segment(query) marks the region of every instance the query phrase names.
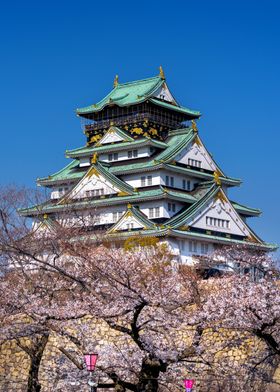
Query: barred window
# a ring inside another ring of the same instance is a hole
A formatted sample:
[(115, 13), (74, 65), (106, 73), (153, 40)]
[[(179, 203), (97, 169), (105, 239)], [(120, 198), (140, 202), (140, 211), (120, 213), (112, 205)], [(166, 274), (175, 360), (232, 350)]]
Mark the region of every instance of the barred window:
[(189, 241), (189, 252), (197, 253), (197, 242), (195, 241)]
[(141, 186), (146, 186), (146, 177), (141, 177)]
[(201, 243), (201, 253), (203, 254), (207, 254), (208, 252), (208, 244), (206, 243)]
[(207, 216), (206, 219), (206, 224), (209, 226), (211, 226), (219, 228), (224, 228), (229, 229), (230, 227), (230, 221), (228, 220), (217, 218)]
[(194, 159), (188, 158), (188, 165), (196, 167), (201, 168), (201, 164), (202, 162), (200, 160), (196, 160)]

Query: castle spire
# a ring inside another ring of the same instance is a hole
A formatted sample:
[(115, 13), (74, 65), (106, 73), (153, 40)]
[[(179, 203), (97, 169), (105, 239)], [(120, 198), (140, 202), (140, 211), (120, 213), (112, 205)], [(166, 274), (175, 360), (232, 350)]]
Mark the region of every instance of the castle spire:
[(119, 77), (117, 74), (114, 79), (113, 88), (114, 86), (114, 88), (118, 86), (119, 82), (118, 81)]
[(159, 73), (160, 78), (164, 80), (165, 80), (165, 76), (162, 66), (160, 66), (159, 69), (160, 72)]

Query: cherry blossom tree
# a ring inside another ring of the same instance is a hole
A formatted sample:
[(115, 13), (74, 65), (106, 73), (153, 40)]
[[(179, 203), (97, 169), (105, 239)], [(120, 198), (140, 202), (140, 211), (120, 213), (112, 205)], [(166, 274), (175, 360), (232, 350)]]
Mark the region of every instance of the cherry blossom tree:
[(208, 315), (203, 324), (203, 328), (209, 328), (235, 330), (248, 336), (253, 336), (262, 342), (265, 350), (256, 355), (250, 366), (250, 372), (258, 378), (262, 378), (266, 381), (272, 381), (273, 374), (280, 362), (280, 298), (279, 271), (276, 264), (270, 256), (262, 250), (246, 246), (240, 246), (223, 247), (203, 261), (209, 266), (215, 267), (218, 259), (220, 267), (224, 266), (223, 271), (226, 271), (222, 279), (213, 279), (207, 282), (212, 285), (211, 294), (201, 305), (201, 312)]
[[(67, 382), (79, 377), (84, 380), (86, 376), (82, 359), (83, 352), (99, 350), (97, 369), (99, 389), (113, 388), (117, 391), (153, 392), (181, 390), (184, 372), (200, 375), (201, 369), (211, 374), (217, 385), (225, 385), (230, 373), (225, 374), (221, 382), (213, 364), (215, 353), (205, 339), (205, 330), (231, 329), (248, 332), (264, 342), (268, 350), (263, 358), (257, 358), (251, 369), (272, 360), (274, 369), (279, 359), (279, 312), (280, 306), (277, 276), (269, 258), (262, 252), (241, 248), (224, 248), (199, 263), (195, 268), (174, 263), (172, 255), (164, 244), (142, 240), (129, 247), (111, 248), (105, 236), (93, 237), (81, 226), (77, 228), (59, 224), (50, 228), (43, 220), (40, 230), (30, 230), (30, 225), (15, 214), (16, 199), (23, 200), (23, 193), (8, 198), (7, 194), (0, 195), (0, 245), (2, 274), (0, 278), (0, 289), (5, 294), (1, 299), (0, 318), (27, 316), (32, 321), (16, 329), (12, 324), (2, 328), (3, 339), (24, 336), (35, 337), (34, 344), (41, 356), (47, 343), (43, 338), (54, 332), (67, 340), (70, 345), (60, 346), (60, 352), (67, 360), (63, 365), (72, 364), (67, 370)], [(199, 272), (199, 267), (218, 269), (225, 263), (227, 273), (205, 280)], [(100, 321), (115, 338), (104, 339), (101, 345), (95, 331)], [(30, 374), (30, 379), (36, 379), (28, 392), (40, 391), (38, 371)], [(236, 387), (237, 374), (231, 374), (233, 382)], [(218, 350), (226, 349), (227, 343), (223, 343)], [(37, 361), (36, 369), (41, 364)]]

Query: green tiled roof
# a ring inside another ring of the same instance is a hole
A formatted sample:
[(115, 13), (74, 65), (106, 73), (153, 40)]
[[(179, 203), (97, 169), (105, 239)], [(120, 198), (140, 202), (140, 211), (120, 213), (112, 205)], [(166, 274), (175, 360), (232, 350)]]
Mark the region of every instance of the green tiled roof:
[[(196, 201), (195, 197), (189, 193), (185, 191), (181, 191), (169, 189), (166, 189), (161, 186), (157, 187), (159, 188), (147, 190), (143, 190), (136, 192), (132, 195), (123, 196), (119, 196), (115, 195), (111, 197), (107, 197), (95, 199), (89, 199), (84, 200), (82, 199), (70, 205), (77, 210), (87, 207), (91, 208), (104, 206), (117, 205), (131, 203), (135, 203), (152, 200), (167, 199), (180, 201), (188, 203), (192, 203)], [(36, 214), (34, 215), (47, 213), (54, 212), (58, 210), (69, 209), (69, 204), (53, 204), (51, 202), (36, 206), (21, 210), (22, 215)]]
[(132, 148), (137, 148), (145, 146), (152, 146), (157, 147), (163, 149), (168, 147), (166, 143), (149, 138), (143, 138), (127, 142), (119, 142), (112, 144), (107, 144), (96, 146), (96, 145), (89, 147), (85, 147), (79, 148), (74, 150), (66, 151), (66, 157), (70, 157), (72, 158), (84, 156), (89, 156), (96, 152), (101, 153), (112, 151), (125, 150)]
[(84, 171), (82, 171), (78, 170), (79, 166), (79, 162), (78, 160), (74, 160), (69, 164), (63, 168), (59, 171), (47, 177), (39, 178), (37, 180), (37, 184), (40, 185), (46, 185), (61, 181), (69, 181), (77, 179), (79, 179), (84, 175)]
[(261, 210), (259, 209), (252, 208), (241, 204), (233, 201), (231, 201), (231, 202), (233, 206), (239, 213), (250, 216), (258, 216), (261, 214)]
[(157, 105), (159, 105), (171, 110), (174, 110), (193, 117), (194, 118), (198, 118), (201, 114), (197, 111), (193, 111), (189, 109), (171, 104), (152, 98), (155, 91), (161, 87), (166, 82), (160, 76), (155, 77), (124, 83), (120, 83), (106, 96), (102, 100), (95, 104), (82, 108), (76, 110), (77, 114), (81, 116), (101, 111), (107, 105), (115, 104), (122, 107), (138, 104), (148, 100)]
[[(207, 234), (199, 233), (188, 231), (184, 231), (173, 229), (155, 227), (154, 229), (146, 230), (139, 230), (133, 231), (133, 235), (141, 236), (146, 237), (163, 237), (165, 236), (176, 237), (180, 236), (185, 238), (196, 239), (203, 239), (211, 241), (211, 242), (227, 244), (235, 243), (240, 244), (245, 244), (262, 249), (272, 251), (277, 249), (279, 247), (275, 244), (272, 244), (264, 242), (260, 243), (254, 243), (247, 241), (217, 236), (211, 234)], [(131, 237), (132, 233), (129, 231), (124, 231), (120, 232), (110, 233), (108, 237), (123, 238)]]
[(161, 162), (167, 162), (175, 158), (187, 145), (193, 141), (196, 136), (192, 128), (186, 128), (185, 130), (184, 128), (184, 133), (178, 132), (178, 134), (173, 135), (168, 138), (166, 142), (168, 146), (168, 148), (161, 152), (155, 159), (156, 161)]
[(155, 98), (151, 98), (150, 101), (151, 102), (154, 104), (167, 109), (175, 111), (181, 113), (185, 114), (189, 114), (196, 118), (200, 117), (201, 115), (202, 114), (198, 111), (194, 111), (188, 108), (186, 108), (182, 106), (178, 106), (165, 101), (160, 100)]
[(198, 239), (196, 238), (200, 238), (205, 238), (204, 239), (222, 243), (234, 243), (251, 245), (254, 247), (262, 248), (266, 250), (276, 250), (278, 247), (278, 245), (274, 244), (267, 243), (262, 241), (261, 243), (254, 243), (247, 241), (230, 238), (224, 237), (216, 236), (212, 234), (206, 234), (188, 231), (184, 231), (173, 229), (170, 234), (181, 235), (182, 237)]
[[(153, 145), (160, 148), (166, 147), (163, 151), (156, 155), (154, 160), (151, 159), (144, 162), (134, 162), (132, 163), (120, 161), (111, 166), (108, 170), (115, 175), (121, 175), (131, 173), (142, 172), (165, 168), (169, 170), (207, 180), (213, 180), (213, 174), (200, 170), (196, 170), (171, 163), (174, 158), (197, 136), (191, 128), (186, 128), (181, 130), (171, 131), (168, 138), (165, 143), (152, 139), (144, 139), (145, 143)], [(39, 179), (38, 183), (42, 185), (50, 185), (59, 182), (82, 178), (87, 169), (78, 168), (78, 161), (73, 161), (75, 162), (51, 176)], [(70, 156), (82, 156), (85, 154), (89, 154), (100, 151), (101, 152), (122, 148), (130, 148), (130, 142), (123, 142), (121, 143), (111, 144), (107, 146), (93, 147), (86, 147), (68, 152), (66, 153)], [(242, 182), (238, 179), (234, 179), (229, 177), (221, 176), (220, 178), (223, 183), (229, 185), (238, 185)], [(137, 146), (141, 145), (143, 139), (131, 142), (131, 147)]]

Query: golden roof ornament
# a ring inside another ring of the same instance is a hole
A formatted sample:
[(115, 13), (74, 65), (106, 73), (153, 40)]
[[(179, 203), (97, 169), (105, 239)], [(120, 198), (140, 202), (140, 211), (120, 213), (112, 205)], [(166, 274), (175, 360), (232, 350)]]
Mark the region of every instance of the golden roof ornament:
[(198, 132), (198, 130), (196, 122), (193, 120), (191, 121), (192, 125), (192, 128), (194, 132)]
[(114, 88), (118, 86), (119, 82), (118, 83), (119, 76), (117, 75), (116, 74), (113, 85)]
[(160, 66), (159, 69), (160, 72), (159, 73), (160, 78), (164, 80), (165, 80), (165, 76), (162, 66)]
[(48, 214), (45, 213), (43, 216), (44, 221), (45, 220), (48, 219)]
[(214, 180), (216, 184), (220, 186), (221, 184), (220, 176), (218, 172), (216, 170), (214, 173)]
[(91, 159), (91, 163), (94, 164), (96, 164), (98, 159), (98, 154), (95, 152), (92, 157)]
[(127, 205), (127, 209), (131, 209), (132, 207), (132, 206), (129, 202)]

